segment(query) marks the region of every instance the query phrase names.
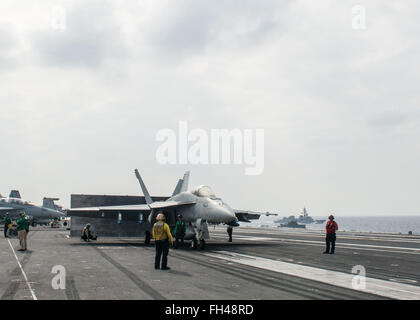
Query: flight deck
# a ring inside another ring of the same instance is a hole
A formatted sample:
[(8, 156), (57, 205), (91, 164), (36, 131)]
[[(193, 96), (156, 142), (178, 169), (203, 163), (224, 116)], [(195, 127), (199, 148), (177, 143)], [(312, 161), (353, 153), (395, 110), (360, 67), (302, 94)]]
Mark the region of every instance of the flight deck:
[[(28, 252), (18, 252), (19, 244), (16, 238), (0, 239), (0, 299), (34, 300), (55, 299), (66, 300), (105, 299), (118, 300), (122, 299), (139, 300), (159, 299), (182, 300), (241, 300), (266, 299), (270, 300), (361, 299), (371, 300), (394, 299), (420, 299), (420, 236), (350, 232), (337, 232), (336, 254), (323, 254), (325, 234), (318, 231), (272, 228), (234, 228), (232, 244), (228, 242), (228, 236), (224, 227), (209, 227), (211, 240), (207, 241), (205, 250), (193, 249), (187, 245), (177, 250), (171, 249), (168, 259), (169, 271), (155, 270), (153, 265), (155, 250), (153, 243), (149, 245), (144, 244), (144, 239), (123, 239), (99, 237), (98, 241), (88, 243), (69, 237), (69, 230), (36, 227), (28, 234)], [(54, 288), (53, 283), (65, 269), (65, 288)]]

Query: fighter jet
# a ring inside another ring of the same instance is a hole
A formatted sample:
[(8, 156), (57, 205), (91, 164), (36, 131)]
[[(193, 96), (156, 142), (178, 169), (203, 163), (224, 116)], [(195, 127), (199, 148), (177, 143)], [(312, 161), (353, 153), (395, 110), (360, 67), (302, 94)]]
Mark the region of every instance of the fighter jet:
[(5, 215), (5, 213), (9, 213), (9, 217), (13, 220), (18, 219), (21, 212), (24, 212), (33, 226), (37, 224), (46, 224), (50, 221), (55, 218), (60, 218), (66, 216), (65, 212), (49, 208), (37, 206), (28, 201), (22, 200), (19, 191), (13, 189), (10, 194), (9, 198), (1, 197), (0, 200), (0, 214), (3, 218)]
[[(185, 240), (193, 240), (193, 247), (199, 246), (204, 249), (205, 239), (209, 239), (208, 228), (208, 224), (223, 224), (236, 227), (239, 226), (238, 221), (248, 222), (252, 219), (258, 219), (262, 215), (274, 215), (269, 213), (263, 213), (232, 209), (228, 204), (215, 194), (209, 186), (201, 185), (193, 189), (188, 191), (189, 178), (190, 172), (185, 173), (183, 179), (179, 180), (171, 197), (164, 201), (153, 201), (137, 169), (134, 170), (145, 198), (146, 204), (113, 206), (107, 206), (83, 208), (74, 208), (69, 212), (102, 212), (102, 218), (105, 212), (147, 212), (150, 225), (150, 230), (156, 219), (157, 213), (163, 212), (169, 225), (174, 225), (178, 215), (182, 215), (184, 221), (187, 222), (187, 230)], [(146, 243), (150, 243), (150, 231), (145, 232)]]

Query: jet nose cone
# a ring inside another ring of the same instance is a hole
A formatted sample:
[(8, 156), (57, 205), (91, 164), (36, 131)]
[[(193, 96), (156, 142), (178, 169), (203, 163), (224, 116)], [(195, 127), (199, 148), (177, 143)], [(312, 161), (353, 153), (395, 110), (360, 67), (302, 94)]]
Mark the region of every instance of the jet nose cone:
[(224, 213), (231, 222), (232, 220), (232, 222), (237, 220), (235, 213), (232, 208), (231, 209), (228, 205), (224, 205), (223, 208)]
[(218, 201), (212, 201), (208, 203), (209, 205), (209, 211), (207, 216), (207, 220), (211, 222), (228, 224), (233, 222), (237, 220), (235, 213), (230, 206), (225, 203), (219, 199), (216, 200)]

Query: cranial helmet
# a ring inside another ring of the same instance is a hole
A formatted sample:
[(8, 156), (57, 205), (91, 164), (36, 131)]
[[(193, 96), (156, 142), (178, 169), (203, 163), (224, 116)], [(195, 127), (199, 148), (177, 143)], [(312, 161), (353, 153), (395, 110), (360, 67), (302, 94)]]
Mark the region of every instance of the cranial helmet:
[(165, 220), (165, 217), (163, 213), (160, 213), (158, 214), (156, 219), (159, 221), (161, 221)]

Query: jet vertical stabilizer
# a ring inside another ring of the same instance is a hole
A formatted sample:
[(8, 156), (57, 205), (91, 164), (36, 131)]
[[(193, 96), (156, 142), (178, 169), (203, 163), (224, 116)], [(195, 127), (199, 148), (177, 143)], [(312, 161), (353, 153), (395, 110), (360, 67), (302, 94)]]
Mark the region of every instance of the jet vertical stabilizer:
[(153, 202), (147, 189), (137, 169), (135, 169), (135, 174), (138, 180), (141, 187), (147, 204), (149, 205)]
[(21, 196), (19, 191), (17, 190), (11, 190), (9, 197), (10, 198), (22, 199), (21, 198)]
[(172, 196), (174, 196), (180, 193), (181, 191), (181, 189), (183, 181), (182, 179), (179, 179), (177, 184), (172, 194)]
[(188, 191), (189, 178), (190, 172), (191, 171), (187, 171), (187, 173), (186, 171), (182, 180), (181, 191), (182, 192), (184, 192)]
[(57, 210), (57, 206), (55, 205), (54, 201), (58, 201), (60, 199), (58, 198), (52, 198), (44, 197), (42, 206), (46, 208), (51, 208), (49, 209)]

